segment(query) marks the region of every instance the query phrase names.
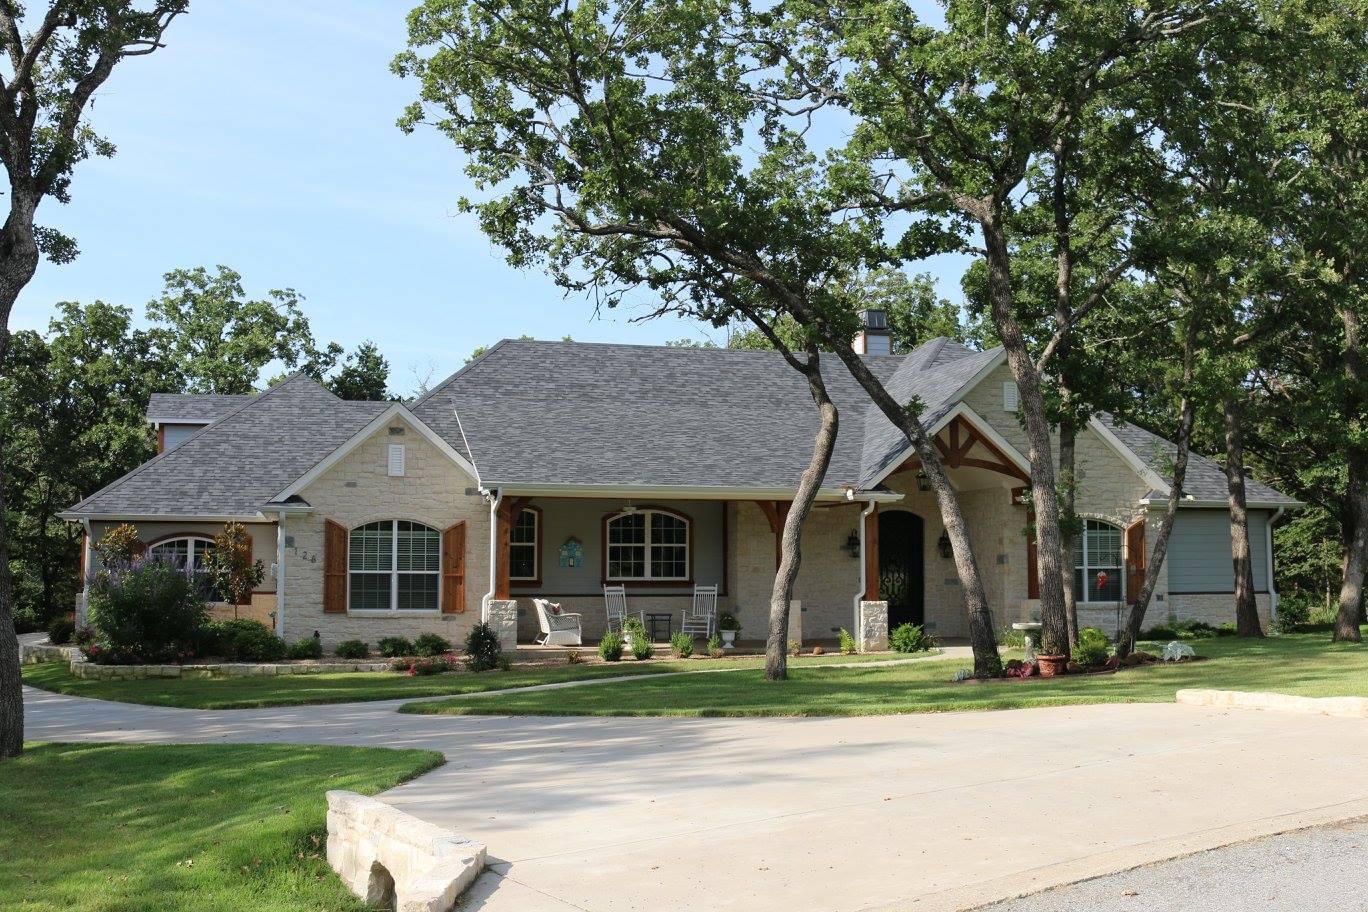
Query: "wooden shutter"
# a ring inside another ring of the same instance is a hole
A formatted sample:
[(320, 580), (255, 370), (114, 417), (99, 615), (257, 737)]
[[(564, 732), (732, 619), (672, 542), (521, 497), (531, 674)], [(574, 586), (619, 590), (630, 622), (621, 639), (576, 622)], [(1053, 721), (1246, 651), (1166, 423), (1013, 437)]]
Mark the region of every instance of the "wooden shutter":
[(1027, 568), (1027, 577), (1028, 599), (1040, 599), (1039, 575), (1037, 559), (1037, 548), (1035, 532), (1032, 528), (1027, 534), (1026, 552)]
[(465, 575), (464, 571), (466, 536), (465, 523), (454, 524), (442, 533), (442, 584), (443, 588), (441, 610), (445, 614), (463, 613), (465, 609)]
[(1126, 595), (1128, 603), (1133, 603), (1143, 587), (1147, 564), (1145, 529), (1145, 519), (1142, 517), (1125, 527)]
[(331, 520), (325, 520), (324, 562), (324, 582), (323, 605), (325, 613), (345, 613), (347, 604), (347, 579), (348, 533), (345, 527)]

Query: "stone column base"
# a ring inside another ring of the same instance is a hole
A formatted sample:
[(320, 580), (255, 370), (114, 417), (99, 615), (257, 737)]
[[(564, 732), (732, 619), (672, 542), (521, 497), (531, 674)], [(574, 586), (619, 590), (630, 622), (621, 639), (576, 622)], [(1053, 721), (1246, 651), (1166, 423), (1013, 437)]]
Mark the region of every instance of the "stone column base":
[(516, 600), (491, 600), (488, 604), (488, 612), (486, 620), (496, 633), (503, 651), (511, 653), (516, 650), (518, 621)]
[(800, 644), (803, 642), (803, 623), (801, 601), (791, 600), (789, 604), (788, 629), (788, 642), (796, 642)]
[(889, 648), (888, 637), (888, 603), (884, 601), (860, 601), (860, 629), (857, 633), (859, 652), (876, 652), (885, 651)]

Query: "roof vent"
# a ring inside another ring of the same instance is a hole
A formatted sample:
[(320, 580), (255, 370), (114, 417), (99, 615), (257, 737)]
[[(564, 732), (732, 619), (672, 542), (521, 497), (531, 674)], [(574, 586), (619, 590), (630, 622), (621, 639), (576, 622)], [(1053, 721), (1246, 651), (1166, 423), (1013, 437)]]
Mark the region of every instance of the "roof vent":
[(391, 477), (403, 477), (405, 474), (405, 446), (402, 444), (391, 444), (388, 448), (388, 475)]

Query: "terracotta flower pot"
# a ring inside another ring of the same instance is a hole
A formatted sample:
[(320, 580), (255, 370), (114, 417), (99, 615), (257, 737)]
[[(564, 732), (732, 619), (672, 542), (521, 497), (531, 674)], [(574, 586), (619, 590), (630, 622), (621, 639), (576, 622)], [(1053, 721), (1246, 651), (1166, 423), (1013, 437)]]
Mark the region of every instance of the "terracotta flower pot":
[(1065, 673), (1067, 659), (1062, 655), (1048, 655), (1038, 654), (1036, 658), (1038, 671), (1042, 678), (1049, 678)]

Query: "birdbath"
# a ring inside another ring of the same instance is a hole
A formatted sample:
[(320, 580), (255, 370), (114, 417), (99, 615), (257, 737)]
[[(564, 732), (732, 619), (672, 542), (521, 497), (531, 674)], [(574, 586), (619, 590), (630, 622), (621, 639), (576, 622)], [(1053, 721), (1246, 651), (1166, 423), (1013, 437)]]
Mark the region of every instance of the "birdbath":
[(1025, 654), (1024, 661), (1029, 662), (1035, 661), (1036, 656), (1032, 634), (1039, 632), (1042, 628), (1041, 622), (1017, 622), (1012, 624), (1012, 630), (1027, 632), (1024, 638), (1024, 646)]

